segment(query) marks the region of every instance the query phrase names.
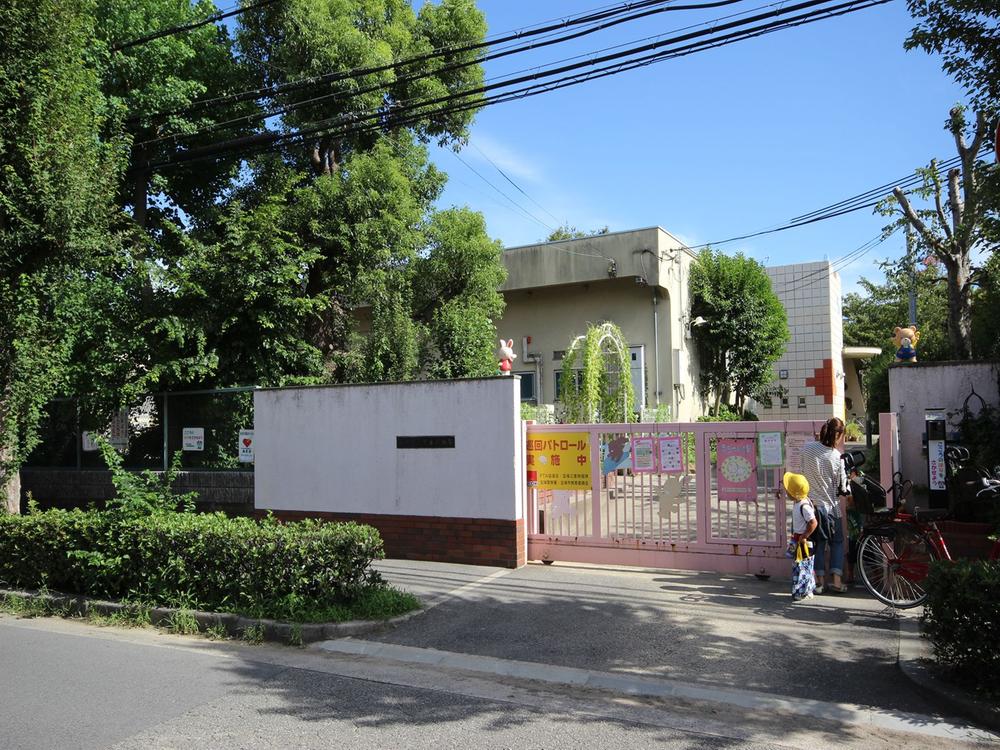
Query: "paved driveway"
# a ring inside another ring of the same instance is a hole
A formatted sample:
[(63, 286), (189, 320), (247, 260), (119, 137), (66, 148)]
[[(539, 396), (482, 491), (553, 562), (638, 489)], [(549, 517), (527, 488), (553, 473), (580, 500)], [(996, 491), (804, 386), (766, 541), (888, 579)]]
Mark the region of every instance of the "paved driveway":
[(842, 595), (817, 596), (812, 602), (791, 604), (786, 581), (760, 581), (753, 577), (672, 571), (598, 567), (558, 563), (547, 567), (536, 563), (516, 570), (386, 560), (379, 565), (389, 580), (431, 602), (431, 609), (391, 631), (366, 637), (380, 642), (500, 658), (667, 679), (932, 715), (936, 710), (897, 669), (898, 628), (896, 620), (861, 589)]

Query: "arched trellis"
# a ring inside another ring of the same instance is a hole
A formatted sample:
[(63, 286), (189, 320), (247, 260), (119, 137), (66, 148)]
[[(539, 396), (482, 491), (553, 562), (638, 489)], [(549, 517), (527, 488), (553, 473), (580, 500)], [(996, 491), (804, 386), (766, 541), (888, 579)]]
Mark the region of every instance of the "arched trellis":
[[(610, 322), (589, 326), (586, 334), (575, 338), (567, 349), (563, 360), (560, 389), (565, 421), (578, 423), (595, 422), (625, 423), (633, 420), (632, 409), (634, 398), (631, 376), (629, 346), (618, 326)], [(617, 360), (618, 387), (612, 388), (611, 376), (616, 373), (607, 369), (609, 354)], [(582, 364), (578, 381), (576, 373), (578, 361)]]

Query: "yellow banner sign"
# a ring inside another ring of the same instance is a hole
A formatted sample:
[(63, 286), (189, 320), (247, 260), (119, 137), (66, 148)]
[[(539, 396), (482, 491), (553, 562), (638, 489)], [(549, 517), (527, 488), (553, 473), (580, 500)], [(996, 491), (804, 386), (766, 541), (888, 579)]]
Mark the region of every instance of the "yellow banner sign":
[(529, 435), (527, 439), (527, 470), (528, 486), (543, 489), (591, 489), (590, 469), (590, 453), (589, 434), (585, 432), (547, 432)]

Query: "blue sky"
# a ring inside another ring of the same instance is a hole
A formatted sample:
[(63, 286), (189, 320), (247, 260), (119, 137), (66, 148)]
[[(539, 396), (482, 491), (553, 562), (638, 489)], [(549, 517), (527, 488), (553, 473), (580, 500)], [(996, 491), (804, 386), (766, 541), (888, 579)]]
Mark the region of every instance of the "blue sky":
[[(448, 151), (433, 151), (433, 159), (451, 178), (439, 205), (466, 205), (485, 214), (490, 235), (510, 247), (539, 241), (561, 222), (587, 230), (606, 226), (615, 231), (659, 225), (693, 246), (767, 228), (912, 173), (933, 157), (952, 158), (955, 147), (942, 127), (950, 107), (963, 99), (961, 90), (940, 70), (940, 60), (920, 52), (905, 52), (901, 45), (913, 24), (901, 0), (883, 6), (686, 57), (533, 98), (489, 107), (479, 113), (461, 158), (509, 197), (505, 198)], [(886, 220), (866, 210), (806, 227), (718, 246), (728, 252), (740, 251), (768, 265), (841, 258), (878, 235)], [(487, 77), (662, 33), (734, 11), (729, 7), (705, 12), (665, 13), (582, 39), (572, 48), (560, 45), (486, 66)], [(601, 7), (599, 0), (528, 2), (521, 0), (478, 0), (493, 35)], [(903, 254), (904, 240), (898, 235), (840, 270), (845, 292), (854, 288), (859, 275), (881, 280), (875, 261)], [(530, 199), (505, 180), (485, 156), (502, 168)], [(511, 201), (538, 218), (528, 218)]]

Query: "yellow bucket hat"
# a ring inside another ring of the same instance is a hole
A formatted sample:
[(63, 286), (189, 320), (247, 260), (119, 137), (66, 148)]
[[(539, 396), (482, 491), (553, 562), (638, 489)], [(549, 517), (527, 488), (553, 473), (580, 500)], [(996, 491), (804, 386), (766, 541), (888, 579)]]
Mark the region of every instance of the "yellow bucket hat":
[(796, 473), (786, 472), (783, 477), (783, 484), (789, 496), (797, 500), (807, 497), (809, 492), (809, 483), (805, 476)]

